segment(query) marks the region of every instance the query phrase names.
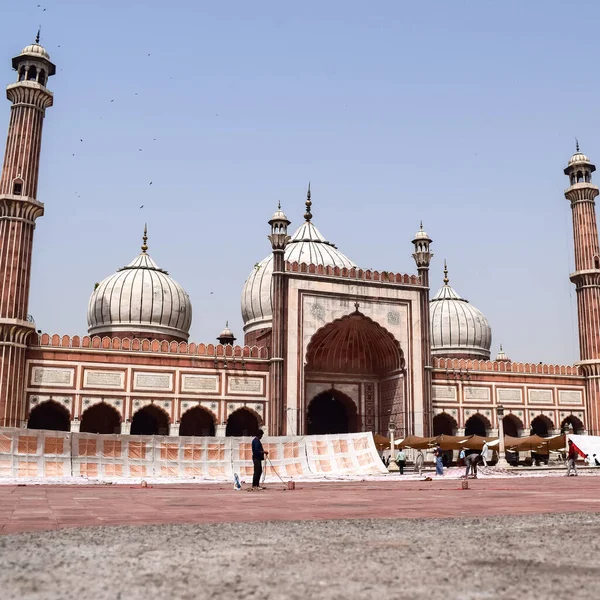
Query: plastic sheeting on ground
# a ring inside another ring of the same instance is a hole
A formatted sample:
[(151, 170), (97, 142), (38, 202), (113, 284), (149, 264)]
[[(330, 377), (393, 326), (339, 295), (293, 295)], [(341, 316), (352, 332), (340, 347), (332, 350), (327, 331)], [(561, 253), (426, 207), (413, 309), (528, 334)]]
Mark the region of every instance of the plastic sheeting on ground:
[[(0, 428), (0, 477), (77, 477), (102, 478), (163, 477), (167, 478), (190, 477), (219, 480), (232, 479), (234, 471), (243, 477), (251, 476), (253, 468), (250, 437), (238, 438), (108, 435)], [(294, 478), (334, 475), (373, 475), (387, 472), (376, 450), (372, 433), (363, 433), (317, 436), (263, 437), (263, 446), (269, 453), (268, 467), (281, 477)]]

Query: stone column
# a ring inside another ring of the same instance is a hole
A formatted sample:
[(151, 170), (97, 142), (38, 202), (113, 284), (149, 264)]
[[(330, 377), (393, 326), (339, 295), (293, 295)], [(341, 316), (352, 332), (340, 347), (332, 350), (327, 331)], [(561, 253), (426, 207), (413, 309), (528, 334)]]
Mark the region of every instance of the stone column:
[(506, 460), (505, 451), (504, 429), (503, 424), (504, 408), (502, 405), (498, 405), (497, 408), (498, 430), (499, 443), (498, 458), (497, 466), (505, 468), (510, 466)]
[(215, 436), (218, 437), (222, 437), (222, 438), (226, 437), (226, 423), (223, 423), (215, 426)]

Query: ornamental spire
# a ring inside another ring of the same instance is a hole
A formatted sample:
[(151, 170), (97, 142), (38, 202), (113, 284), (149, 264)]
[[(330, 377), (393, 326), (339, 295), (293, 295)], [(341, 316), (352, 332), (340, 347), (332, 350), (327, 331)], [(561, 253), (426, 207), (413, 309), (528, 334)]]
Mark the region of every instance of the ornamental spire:
[(147, 224), (145, 224), (144, 231), (143, 239), (143, 243), (141, 247), (143, 253), (146, 254), (146, 253), (148, 249), (147, 240), (148, 240), (147, 231)]
[(41, 26), (39, 26), (35, 40), (35, 43), (37, 44), (41, 43), (40, 42)]
[(448, 285), (449, 281), (448, 275), (448, 271), (446, 259), (444, 259), (444, 279), (443, 281), (445, 285)]
[(304, 217), (307, 222), (310, 222), (312, 218), (311, 207), (312, 205), (311, 198), (310, 181), (308, 185), (307, 198), (305, 203), (306, 207), (306, 211)]
[(580, 152), (580, 148), (579, 143), (577, 138), (575, 138), (576, 144), (576, 152)]

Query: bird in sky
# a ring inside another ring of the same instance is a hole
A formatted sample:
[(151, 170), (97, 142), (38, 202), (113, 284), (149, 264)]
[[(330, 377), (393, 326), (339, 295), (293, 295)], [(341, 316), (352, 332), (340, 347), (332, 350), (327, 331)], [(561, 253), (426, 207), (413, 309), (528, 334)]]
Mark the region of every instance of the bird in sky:
[(152, 185), (153, 182), (152, 181), (148, 184), (151, 185)]
[(141, 204), (140, 209), (143, 209), (144, 207), (144, 205), (142, 205)]

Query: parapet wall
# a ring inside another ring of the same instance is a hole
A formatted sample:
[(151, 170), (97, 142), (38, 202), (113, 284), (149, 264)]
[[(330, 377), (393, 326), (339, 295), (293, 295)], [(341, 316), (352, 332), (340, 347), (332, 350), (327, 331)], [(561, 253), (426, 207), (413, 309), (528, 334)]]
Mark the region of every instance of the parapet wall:
[(312, 274), (322, 276), (342, 277), (350, 279), (396, 284), (418, 286), (422, 285), (421, 279), (418, 275), (414, 275), (395, 273), (387, 271), (379, 271), (365, 270), (358, 268), (344, 268), (303, 263), (293, 262), (286, 261), (285, 268), (286, 272)]
[(492, 361), (468, 359), (446, 358), (433, 358), (433, 365), (434, 369), (446, 369), (491, 372), (524, 374), (543, 375), (557, 375), (576, 376), (583, 377), (581, 370), (576, 365), (555, 365), (536, 363), (521, 363), (509, 361)]
[(68, 349), (81, 349), (111, 351), (121, 351), (147, 353), (159, 353), (213, 357), (219, 356), (264, 359), (269, 359), (267, 347), (233, 346), (229, 345), (194, 343), (158, 340), (121, 338), (117, 337), (84, 336), (52, 335), (46, 333), (38, 335), (31, 341), (32, 346)]

